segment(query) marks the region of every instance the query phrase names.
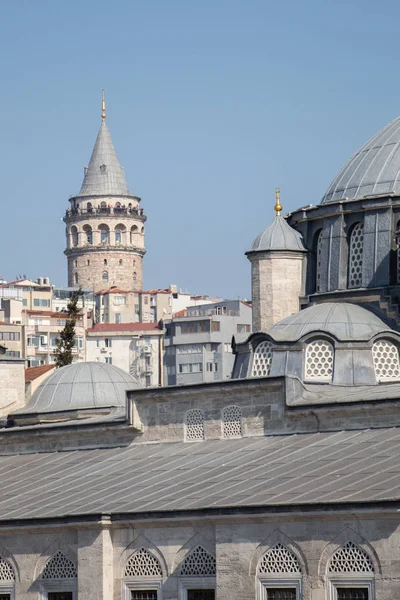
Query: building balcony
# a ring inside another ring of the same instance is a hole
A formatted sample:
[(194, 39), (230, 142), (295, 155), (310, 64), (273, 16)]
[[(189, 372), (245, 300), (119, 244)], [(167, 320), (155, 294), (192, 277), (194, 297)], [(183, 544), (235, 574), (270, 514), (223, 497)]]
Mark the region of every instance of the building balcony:
[(122, 216), (133, 217), (144, 222), (147, 218), (144, 213), (144, 209), (140, 208), (118, 207), (94, 207), (87, 209), (76, 208), (66, 210), (64, 220), (78, 220), (81, 218), (86, 218), (110, 216), (120, 217)]

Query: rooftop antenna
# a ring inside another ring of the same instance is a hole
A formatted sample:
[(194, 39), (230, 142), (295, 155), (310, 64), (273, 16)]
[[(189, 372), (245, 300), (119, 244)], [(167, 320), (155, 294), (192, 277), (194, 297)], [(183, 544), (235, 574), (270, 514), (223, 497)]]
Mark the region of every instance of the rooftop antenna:
[(275, 196), (276, 202), (274, 208), (274, 209), (276, 212), (276, 216), (280, 216), (281, 214), (282, 208), (283, 208), (280, 202), (280, 188), (276, 188), (275, 191)]

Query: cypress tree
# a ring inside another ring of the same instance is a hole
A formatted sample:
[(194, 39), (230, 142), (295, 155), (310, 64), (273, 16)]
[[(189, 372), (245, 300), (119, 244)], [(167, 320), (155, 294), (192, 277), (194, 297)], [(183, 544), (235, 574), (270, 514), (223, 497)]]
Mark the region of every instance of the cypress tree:
[(73, 359), (72, 350), (75, 340), (75, 325), (80, 312), (78, 305), (79, 298), (83, 295), (81, 289), (74, 291), (67, 305), (67, 315), (66, 323), (60, 334), (59, 338), (56, 339), (55, 364), (57, 368), (71, 364)]

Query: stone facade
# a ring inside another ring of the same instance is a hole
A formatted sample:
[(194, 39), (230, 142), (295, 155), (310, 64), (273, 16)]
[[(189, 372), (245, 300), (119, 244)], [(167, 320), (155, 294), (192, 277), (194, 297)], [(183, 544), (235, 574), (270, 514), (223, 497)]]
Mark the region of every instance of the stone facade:
[(15, 358), (4, 355), (0, 355), (0, 418), (25, 405), (25, 389), (24, 370), (25, 362), (23, 359)]
[(251, 262), (253, 317), (253, 331), (264, 331), (290, 314), (298, 312), (300, 305), (300, 297), (302, 293), (302, 274), (304, 257), (302, 253), (273, 251), (257, 252), (248, 253), (248, 257)]

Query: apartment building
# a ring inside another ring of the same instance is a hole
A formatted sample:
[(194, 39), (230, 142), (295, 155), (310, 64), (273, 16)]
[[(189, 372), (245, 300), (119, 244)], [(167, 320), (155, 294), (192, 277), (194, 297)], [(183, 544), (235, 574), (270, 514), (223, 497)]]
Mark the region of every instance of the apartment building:
[(174, 317), (170, 320), (166, 321), (164, 365), (165, 385), (181, 385), (222, 380), (230, 377), (233, 366), (234, 359), (231, 345), (232, 337), (243, 340), (251, 333), (252, 313), (251, 307), (248, 303), (238, 300), (225, 300), (212, 304), (206, 304), (190, 307), (184, 311), (184, 315)]
[[(60, 287), (54, 286), (53, 291), (53, 302), (52, 307), (54, 312), (67, 312), (67, 307), (73, 293), (76, 293), (77, 289), (72, 287)], [(95, 299), (93, 289), (80, 289), (81, 294), (78, 300), (78, 307), (94, 315), (95, 309)]]
[[(8, 300), (12, 300), (22, 302), (22, 309), (31, 310), (52, 310), (53, 288), (48, 277), (40, 277), (35, 281), (28, 279), (23, 279), (0, 284), (0, 308), (4, 310), (9, 303)], [(10, 319), (14, 319), (12, 307), (7, 309), (10, 313)]]
[(23, 346), (22, 339), (23, 338), (22, 331), (22, 326), (18, 324), (0, 321), (0, 343), (5, 349), (5, 355), (11, 357), (20, 358), (24, 356), (22, 350)]
[[(22, 314), (23, 350), (24, 356), (27, 360), (29, 368), (30, 367), (54, 363), (55, 359), (56, 340), (59, 336), (60, 332), (64, 327), (66, 322), (66, 315), (51, 311), (36, 311), (26, 310)], [(87, 324), (86, 314), (82, 314), (78, 319), (75, 326), (76, 337), (74, 346), (72, 350), (73, 354), (73, 362), (82, 361), (86, 359), (85, 342), (85, 328)]]
[(86, 331), (86, 360), (115, 365), (132, 375), (142, 387), (163, 386), (163, 339), (164, 333), (157, 323), (100, 323)]

